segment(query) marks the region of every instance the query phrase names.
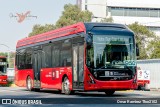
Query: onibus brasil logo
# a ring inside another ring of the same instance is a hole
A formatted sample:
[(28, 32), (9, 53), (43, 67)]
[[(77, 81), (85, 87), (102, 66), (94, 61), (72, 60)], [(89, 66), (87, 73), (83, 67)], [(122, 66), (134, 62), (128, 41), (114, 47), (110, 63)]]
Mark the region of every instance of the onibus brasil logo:
[(33, 18), (37, 19), (37, 16), (31, 15), (31, 11), (28, 11), (24, 13), (14, 13), (16, 14), (10, 13), (9, 17), (10, 15), (10, 18), (16, 18), (16, 19), (18, 23), (22, 23), (25, 19), (29, 19)]

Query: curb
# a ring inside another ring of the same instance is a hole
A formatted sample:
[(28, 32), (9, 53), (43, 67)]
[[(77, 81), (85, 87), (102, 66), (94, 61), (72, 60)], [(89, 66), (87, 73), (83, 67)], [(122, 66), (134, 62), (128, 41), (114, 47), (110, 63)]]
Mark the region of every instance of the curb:
[(117, 92), (133, 92), (135, 90), (120, 90)]
[(10, 88), (11, 87), (18, 87), (14, 84), (11, 84)]

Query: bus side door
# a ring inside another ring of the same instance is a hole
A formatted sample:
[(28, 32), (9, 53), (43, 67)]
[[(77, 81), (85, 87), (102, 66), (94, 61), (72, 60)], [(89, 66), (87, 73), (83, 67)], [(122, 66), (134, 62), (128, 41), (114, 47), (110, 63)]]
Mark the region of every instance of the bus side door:
[(72, 68), (73, 74), (73, 89), (84, 90), (84, 44), (83, 42), (81, 43), (73, 44), (72, 48), (73, 62)]
[(41, 59), (42, 61), (41, 56), (41, 51), (39, 50), (35, 51), (34, 51), (33, 64), (34, 62), (33, 66), (34, 74), (34, 88), (40, 88), (41, 87), (40, 82), (40, 77), (41, 63)]

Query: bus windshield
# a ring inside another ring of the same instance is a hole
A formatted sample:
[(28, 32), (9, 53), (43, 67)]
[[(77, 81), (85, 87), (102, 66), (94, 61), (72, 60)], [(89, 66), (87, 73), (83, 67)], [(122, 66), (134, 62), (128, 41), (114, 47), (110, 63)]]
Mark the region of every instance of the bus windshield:
[(93, 38), (93, 42), (89, 49), (88, 47), (87, 50), (87, 66), (91, 68), (98, 69), (100, 68), (111, 69), (113, 68), (118, 69), (126, 68), (132, 66), (136, 66), (135, 57), (136, 59), (135, 48), (134, 40), (133, 36), (113, 35), (93, 35), (92, 38)]
[(7, 65), (6, 58), (0, 58), (0, 75), (2, 75), (6, 73)]

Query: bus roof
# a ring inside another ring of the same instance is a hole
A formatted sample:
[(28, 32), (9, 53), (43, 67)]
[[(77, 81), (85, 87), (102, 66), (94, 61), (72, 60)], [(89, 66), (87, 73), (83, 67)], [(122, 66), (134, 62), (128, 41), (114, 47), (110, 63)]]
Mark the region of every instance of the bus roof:
[(68, 26), (54, 30), (52, 30), (48, 32), (40, 34), (30, 37), (25, 38), (18, 41), (17, 44), (16, 48), (28, 45), (33, 44), (44, 41), (51, 40), (55, 38), (57, 38), (65, 36), (72, 34), (75, 34), (76, 33), (85, 31), (85, 28), (83, 23), (81, 22), (79, 22), (79, 23)]
[(41, 42), (46, 41), (47, 41), (57, 38), (63, 37), (68, 35), (75, 34), (81, 32), (85, 32), (85, 33), (91, 30), (95, 27), (106, 27), (119, 28), (129, 30), (125, 25), (112, 23), (87, 23), (79, 22), (79, 23), (68, 26), (54, 30), (52, 30), (48, 32), (36, 35), (31, 37), (27, 37), (18, 41), (17, 44), (16, 48), (22, 47), (25, 46), (30, 45)]
[(0, 56), (0, 58), (6, 58), (6, 56)]
[(91, 23), (84, 23), (87, 31), (89, 31), (93, 29), (95, 27), (107, 27), (107, 29), (112, 28), (116, 28), (125, 29), (129, 30), (128, 29), (125, 25), (121, 24), (111, 23), (97, 23), (93, 22)]

